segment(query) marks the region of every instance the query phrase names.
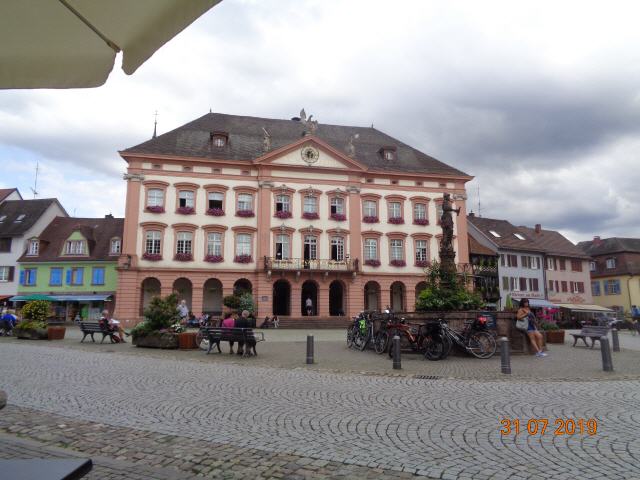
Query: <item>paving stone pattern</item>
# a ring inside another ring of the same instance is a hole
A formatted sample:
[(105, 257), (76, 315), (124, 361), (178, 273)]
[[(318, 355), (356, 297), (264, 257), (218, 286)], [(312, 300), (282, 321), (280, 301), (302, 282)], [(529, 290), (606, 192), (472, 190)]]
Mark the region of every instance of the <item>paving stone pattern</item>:
[[(640, 478), (640, 445), (638, 439), (640, 387), (639, 381), (568, 382), (427, 380), (378, 376), (336, 375), (312, 371), (264, 368), (237, 365), (168, 360), (103, 353), (7, 343), (0, 350), (0, 363), (21, 367), (3, 370), (0, 387), (8, 392), (11, 404), (89, 421), (99, 420), (106, 424), (260, 450), (341, 463), (394, 470), (440, 478)], [(600, 430), (596, 436), (530, 436), (525, 434), (503, 437), (498, 433), (500, 418), (597, 418)]]

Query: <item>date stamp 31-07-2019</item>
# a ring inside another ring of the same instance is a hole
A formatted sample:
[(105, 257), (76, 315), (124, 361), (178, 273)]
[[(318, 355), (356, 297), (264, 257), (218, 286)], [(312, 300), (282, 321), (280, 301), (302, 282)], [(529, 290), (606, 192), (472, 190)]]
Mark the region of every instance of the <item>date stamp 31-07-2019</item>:
[(592, 436), (597, 434), (598, 426), (597, 420), (593, 418), (566, 418), (538, 418), (520, 419), (502, 418), (500, 421), (500, 427), (499, 431), (502, 436), (523, 434), (534, 435), (542, 435), (551, 434), (556, 436), (569, 435), (587, 435)]

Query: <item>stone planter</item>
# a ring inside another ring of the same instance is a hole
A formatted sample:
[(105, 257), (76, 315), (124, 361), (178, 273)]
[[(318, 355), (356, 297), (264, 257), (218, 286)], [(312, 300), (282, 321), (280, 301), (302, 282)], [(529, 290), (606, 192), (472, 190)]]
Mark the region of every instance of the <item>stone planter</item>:
[(197, 332), (185, 332), (177, 334), (178, 338), (179, 349), (197, 349), (198, 345), (196, 344), (196, 340)]
[(557, 330), (549, 330), (545, 331), (546, 342), (554, 344), (563, 344), (565, 337), (565, 331), (561, 329)]
[(49, 326), (47, 329), (48, 335), (48, 339), (51, 340), (60, 340), (64, 339), (66, 331), (66, 327), (60, 326)]
[(48, 339), (48, 330), (45, 328), (29, 329), (25, 329), (15, 328), (14, 332), (17, 338), (24, 339), (40, 340), (44, 340)]
[(133, 345), (140, 347), (151, 348), (170, 349), (174, 349), (178, 348), (178, 334), (167, 332), (152, 332), (148, 334), (135, 336), (132, 341)]

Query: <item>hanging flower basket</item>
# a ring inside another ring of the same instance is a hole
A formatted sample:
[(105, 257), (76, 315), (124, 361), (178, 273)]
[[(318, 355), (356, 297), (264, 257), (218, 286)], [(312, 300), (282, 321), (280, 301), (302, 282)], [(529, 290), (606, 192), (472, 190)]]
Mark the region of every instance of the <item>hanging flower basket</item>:
[(147, 206), (146, 209), (147, 212), (152, 213), (164, 213), (165, 211), (164, 207), (160, 206)]
[(174, 260), (179, 261), (185, 262), (194, 260), (193, 259), (193, 255), (190, 253), (176, 253)]
[(404, 224), (404, 219), (401, 217), (391, 217), (388, 219), (388, 223), (393, 224)]
[(330, 217), (330, 219), (334, 220), (335, 221), (345, 221), (346, 219), (346, 214), (332, 213)]
[(429, 223), (428, 219), (414, 219), (413, 222), (414, 225), (429, 225)]
[(405, 260), (391, 260), (390, 265), (393, 266), (398, 267), (402, 267), (406, 266), (406, 264)]
[(234, 259), (234, 262), (237, 263), (247, 264), (252, 262), (252, 256), (250, 255), (236, 255)]
[(158, 261), (162, 260), (162, 256), (161, 254), (143, 253), (142, 258), (142, 259), (150, 261)]
[(362, 221), (364, 222), (362, 223), (377, 223), (379, 222), (379, 218), (376, 216), (364, 216)]
[(373, 259), (368, 259), (364, 261), (364, 265), (370, 266), (373, 267), (378, 267), (382, 264), (381, 263), (379, 260)]
[(206, 211), (207, 216), (208, 215), (215, 216), (224, 216), (225, 214), (224, 210), (220, 208), (211, 208)]
[(275, 216), (280, 219), (287, 219), (292, 217), (292, 213), (289, 211), (280, 211), (276, 212)]
[(430, 263), (428, 260), (419, 260), (415, 262), (415, 266), (425, 268), (423, 267), (428, 267)]
[(206, 255), (204, 259), (206, 262), (213, 263), (218, 263), (223, 262), (223, 257), (220, 255)]
[(177, 209), (177, 213), (186, 215), (193, 214), (195, 213), (195, 209), (192, 207), (188, 207), (184, 206), (186, 207), (180, 207)]
[(314, 212), (304, 212), (302, 216), (303, 216), (304, 219), (310, 220), (314, 220), (319, 219), (319, 217), (318, 213)]
[(241, 217), (249, 218), (250, 217), (254, 217), (255, 215), (253, 211), (251, 210), (239, 210), (236, 212), (236, 216)]

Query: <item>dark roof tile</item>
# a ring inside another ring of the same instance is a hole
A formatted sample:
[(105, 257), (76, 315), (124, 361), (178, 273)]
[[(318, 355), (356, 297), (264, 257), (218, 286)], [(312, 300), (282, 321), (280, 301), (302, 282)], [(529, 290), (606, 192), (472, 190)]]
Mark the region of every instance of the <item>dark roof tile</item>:
[[(0, 204), (0, 235), (5, 236), (18, 236), (23, 234), (29, 230), (53, 203), (58, 203), (57, 199), (14, 200), (9, 200)], [(21, 221), (17, 221), (22, 214), (24, 216)]]
[(542, 229), (537, 234), (535, 229), (523, 226), (518, 227), (518, 229), (548, 254), (585, 259), (592, 258), (584, 253), (582, 249), (578, 247), (557, 231)]
[[(468, 215), (468, 221), (472, 224), (494, 243), (499, 247), (505, 249), (540, 252), (545, 251), (524, 234), (515, 226), (505, 220), (492, 219), (484, 217), (479, 217), (472, 215)], [(489, 232), (495, 231), (500, 236), (496, 237)], [(515, 234), (521, 235), (524, 239), (517, 238)]]

